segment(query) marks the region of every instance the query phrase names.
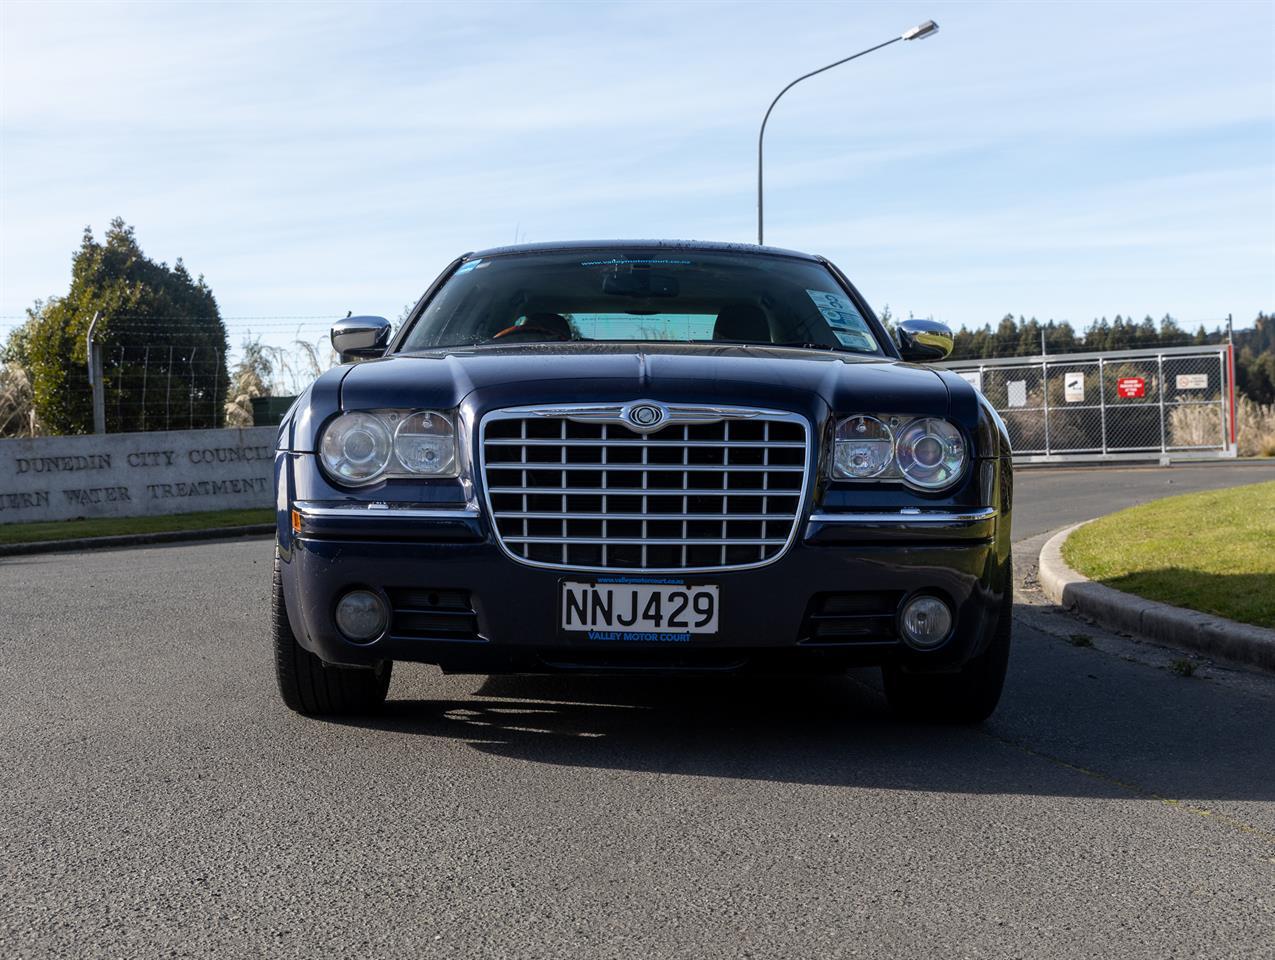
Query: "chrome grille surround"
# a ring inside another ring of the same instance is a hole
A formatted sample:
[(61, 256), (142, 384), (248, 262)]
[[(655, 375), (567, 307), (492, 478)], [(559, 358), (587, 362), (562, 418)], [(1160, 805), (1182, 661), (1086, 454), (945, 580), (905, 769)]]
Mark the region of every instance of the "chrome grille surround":
[[(531, 566), (572, 571), (674, 573), (748, 569), (775, 562), (788, 551), (799, 531), (813, 458), (811, 424), (800, 414), (766, 409), (637, 401), (623, 404), (552, 404), (499, 409), (483, 416), (479, 431), (479, 461), (485, 503), (500, 547), (512, 559)], [(632, 420), (632, 410), (646, 406), (658, 407), (663, 417), (654, 431)]]

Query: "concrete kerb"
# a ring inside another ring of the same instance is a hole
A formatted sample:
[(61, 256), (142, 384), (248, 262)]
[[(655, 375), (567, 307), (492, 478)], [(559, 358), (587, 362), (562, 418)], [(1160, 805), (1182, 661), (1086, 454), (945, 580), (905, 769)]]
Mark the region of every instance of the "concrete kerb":
[(178, 542), (221, 540), (272, 535), (277, 531), (274, 524), (247, 525), (183, 531), (164, 531), (148, 533), (7, 544), (0, 544), (0, 558), (27, 555), (140, 546)]
[(1095, 582), (1069, 567), (1062, 555), (1062, 546), (1068, 536), (1084, 524), (1075, 524), (1059, 531), (1047, 540), (1040, 552), (1038, 576), (1042, 591), (1052, 602), (1081, 614), (1107, 627), (1160, 643), (1275, 670), (1275, 630), (1234, 622), (1223, 618), (1140, 598)]

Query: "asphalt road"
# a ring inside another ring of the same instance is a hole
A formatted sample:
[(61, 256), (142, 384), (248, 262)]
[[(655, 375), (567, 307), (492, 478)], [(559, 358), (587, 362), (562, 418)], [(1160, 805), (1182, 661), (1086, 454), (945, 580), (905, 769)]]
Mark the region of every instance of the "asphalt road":
[[(397, 668), (388, 713), (376, 722), (341, 724), (298, 718), (277, 702), (265, 639), (271, 545), (261, 540), (3, 559), (0, 573), (0, 957), (796, 957), (1275, 957), (1275, 678), (1204, 664), (1189, 678), (1168, 669), (1182, 655), (1111, 636), (1023, 595), (1006, 695), (997, 714), (980, 729), (940, 729), (898, 724), (888, 717), (872, 671), (827, 681), (771, 683), (448, 678), (425, 666)], [(1024, 578), (1031, 583), (1030, 552), (1047, 529), (1162, 493), (1275, 478), (1275, 468), (1232, 466), (1152, 470), (1020, 472), (1017, 519)]]

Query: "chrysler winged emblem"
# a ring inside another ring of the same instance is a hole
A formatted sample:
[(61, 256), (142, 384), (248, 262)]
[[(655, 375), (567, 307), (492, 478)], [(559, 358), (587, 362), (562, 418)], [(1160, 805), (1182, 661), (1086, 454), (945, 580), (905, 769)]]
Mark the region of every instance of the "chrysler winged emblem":
[(651, 402), (640, 402), (628, 406), (623, 410), (622, 417), (631, 427), (641, 432), (653, 431), (661, 426), (668, 417), (668, 410), (661, 405)]

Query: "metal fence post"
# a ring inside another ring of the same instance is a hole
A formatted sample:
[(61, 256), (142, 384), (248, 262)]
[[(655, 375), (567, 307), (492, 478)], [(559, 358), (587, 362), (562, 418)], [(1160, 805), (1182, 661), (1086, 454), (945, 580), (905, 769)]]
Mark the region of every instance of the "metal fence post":
[(173, 355), (174, 348), (170, 344), (168, 352), (165, 403), (165, 429), (170, 429), (171, 423), (171, 386)]
[(1162, 461), (1167, 459), (1167, 434), (1164, 373), (1164, 358), (1162, 353), (1157, 356), (1158, 368), (1159, 402)]
[(188, 428), (193, 429), (193, 412), (195, 381), (195, 371), (194, 360), (198, 347), (193, 347), (188, 360), (188, 371), (189, 375), (188, 388)]
[(96, 311), (92, 319), (87, 334), (87, 350), (88, 376), (91, 392), (94, 428), (94, 434), (102, 434), (106, 433), (105, 422), (102, 345), (94, 339), (95, 328), (100, 318), (100, 311)]
[[(1236, 405), (1236, 383), (1235, 352), (1232, 315), (1228, 313), (1227, 320), (1228, 341), (1225, 356), (1220, 358), (1223, 366), (1227, 372), (1227, 381), (1228, 387), (1224, 399), (1224, 405), (1229, 406), (1228, 424), (1224, 428), (1224, 435), (1229, 435), (1229, 444), (1232, 454), (1237, 455), (1238, 451)], [(1229, 434), (1226, 432), (1229, 425)]]
[(1048, 392), (1048, 363), (1042, 359), (1043, 410), (1044, 418), (1044, 441), (1045, 457), (1052, 455), (1050, 444), (1050, 410)]
[(1101, 438), (1102, 454), (1105, 458), (1108, 454), (1106, 410), (1105, 399), (1105, 359), (1100, 357), (1098, 361)]
[(125, 350), (124, 346), (118, 346), (117, 351), (116, 370), (117, 392), (116, 404), (117, 426), (123, 423), (122, 412), (122, 395), (124, 376), (123, 378)]
[(218, 419), (217, 387), (219, 382), (219, 375), (221, 370), (224, 365), (224, 354), (219, 352), (215, 353), (216, 361), (214, 368), (213, 388), (211, 392), (212, 398), (212, 418), (210, 421), (210, 428), (215, 428), (219, 426)]
[(1222, 419), (1221, 427), (1222, 449), (1232, 455), (1237, 455), (1238, 451), (1233, 429), (1228, 429), (1234, 420), (1234, 392), (1233, 375), (1228, 376), (1229, 359), (1233, 352), (1233, 345), (1229, 344), (1219, 352), (1217, 358), (1219, 365), (1219, 394)]
[(146, 431), (146, 399), (148, 375), (150, 346), (145, 346), (143, 361), (143, 377), (141, 399), (141, 430)]

